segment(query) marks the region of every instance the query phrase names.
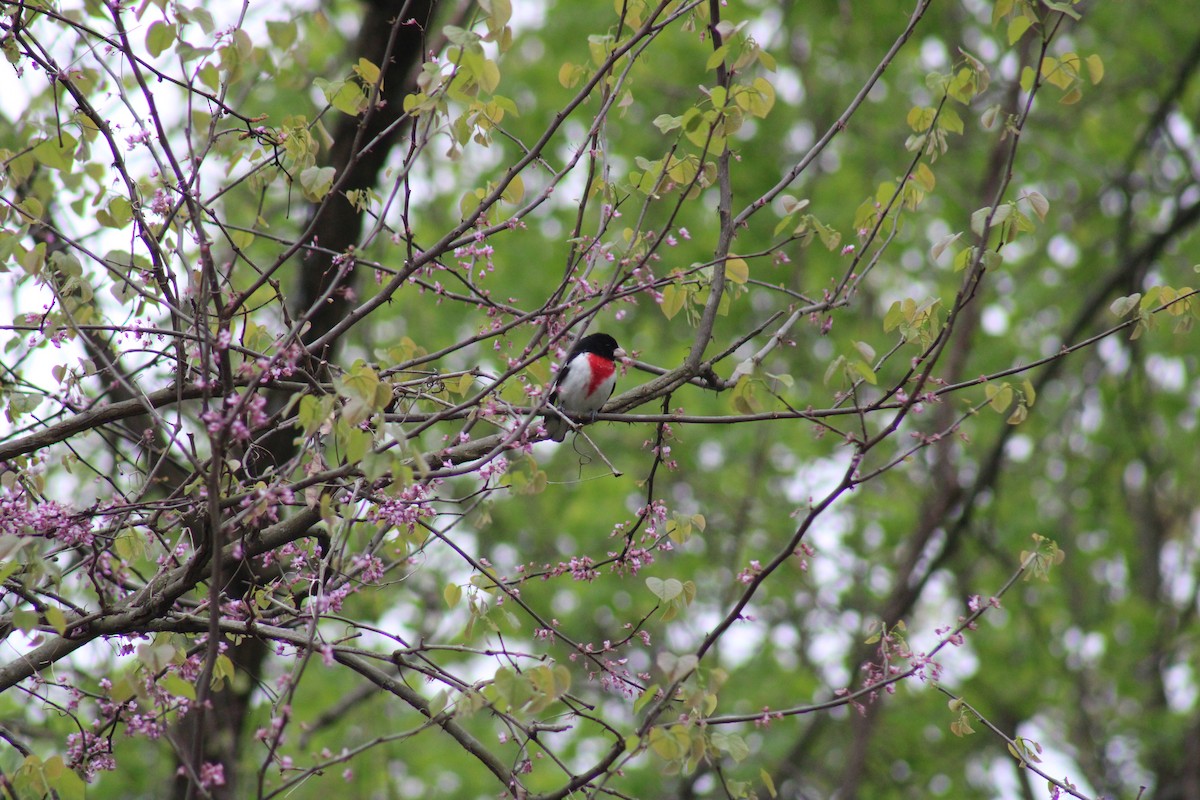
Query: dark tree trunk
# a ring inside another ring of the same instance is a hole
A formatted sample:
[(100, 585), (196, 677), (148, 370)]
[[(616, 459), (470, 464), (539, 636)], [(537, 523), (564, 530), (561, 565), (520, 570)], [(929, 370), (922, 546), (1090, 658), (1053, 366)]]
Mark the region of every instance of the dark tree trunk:
[[(402, 115), (403, 95), (410, 90), (415, 69), (421, 63), (427, 33), (437, 0), (374, 0), (366, 4), (360, 35), (348, 63), (365, 58), (379, 66), (384, 72), (384, 103), (357, 118), (342, 115), (337, 123), (327, 163), (337, 169), (338, 194), (308, 214), (312, 232), (309, 242), (328, 252), (304, 251), (291, 288), (292, 308), (298, 315), (309, 314), (310, 325), (303, 338), (309, 342), (327, 333), (348, 312), (357, 275), (353, 269), (339, 279), (332, 253), (343, 253), (358, 242), (364, 231), (364, 217), (345, 199), (344, 192), (374, 186), (391, 149), (401, 140), (406, 128), (397, 125), (386, 135), (373, 141)], [(209, 708), (186, 715), (174, 729), (180, 758), (186, 759), (194, 775), (203, 763), (222, 764), (226, 783), (208, 789), (209, 796), (221, 800), (252, 796), (245, 785), (240, 787), (237, 772), (240, 753), (250, 746), (245, 733), (251, 695), (259, 683), (269, 650), (261, 641), (244, 637), (228, 651), (238, 671), (237, 679), (209, 695)], [(284, 465), (296, 455), (293, 431), (283, 430), (265, 442), (271, 465)], [(201, 796), (187, 769), (173, 777), (171, 796), (179, 800)], [(240, 598), (253, 586), (254, 576), (242, 569), (227, 582), (224, 594)], [(334, 341), (319, 356), (327, 360), (336, 354), (339, 343)]]

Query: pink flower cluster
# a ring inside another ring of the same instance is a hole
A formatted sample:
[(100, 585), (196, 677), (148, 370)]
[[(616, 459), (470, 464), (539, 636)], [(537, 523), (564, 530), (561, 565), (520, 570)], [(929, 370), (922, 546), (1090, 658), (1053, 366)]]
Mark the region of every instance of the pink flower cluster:
[(247, 495), (241, 503), (241, 507), (248, 511), (248, 522), (255, 523), (263, 521), (274, 524), (279, 519), (278, 512), (281, 507), (289, 505), (294, 502), (294, 493), (288, 486), (276, 485), (256, 489)]
[(92, 545), (94, 538), (89, 518), (71, 511), (66, 507), (54, 501), (32, 503), (23, 490), (19, 489), (0, 496), (0, 535), (12, 535), (20, 537), (38, 537), (52, 540), (68, 546)]
[(399, 496), (380, 504), (373, 515), (376, 519), (398, 528), (404, 527), (413, 532), (421, 519), (434, 516), (434, 511), (430, 505), (429, 496), (431, 489), (428, 484), (411, 484), (403, 489)]
[(108, 739), (88, 731), (68, 735), (67, 740), (68, 747), (67, 758), (69, 766), (81, 772), (84, 779), (90, 782), (98, 771), (111, 771), (116, 769), (116, 762), (112, 755), (111, 744)]
[(215, 436), (225, 430), (235, 441), (248, 442), (253, 431), (265, 427), (270, 417), (266, 412), (266, 396), (256, 394), (247, 401), (244, 407), (239, 409), (239, 395), (235, 392), (226, 396), (224, 401), (227, 411), (223, 412), (214, 409), (203, 413), (201, 417), (210, 435)]

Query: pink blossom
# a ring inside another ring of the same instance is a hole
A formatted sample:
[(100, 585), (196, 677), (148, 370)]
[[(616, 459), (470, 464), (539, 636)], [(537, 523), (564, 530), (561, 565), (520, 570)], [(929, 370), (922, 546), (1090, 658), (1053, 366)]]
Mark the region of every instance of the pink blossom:
[(390, 500), (377, 507), (373, 515), (377, 520), (385, 522), (394, 527), (406, 527), (410, 531), (414, 530), (421, 519), (433, 517), (434, 513), (428, 499), (430, 488), (427, 484), (413, 484), (404, 488), (398, 497)]
[(54, 501), (32, 503), (19, 487), (16, 491), (0, 496), (0, 535), (9, 535), (21, 537), (40, 537), (56, 541), (69, 546), (90, 546), (94, 540), (90, 519)]
[(90, 782), (98, 771), (115, 771), (116, 763), (113, 757), (109, 740), (92, 732), (84, 731), (67, 735), (67, 761), (69, 766), (81, 772), (84, 780)]
[(201, 765), (199, 776), (200, 786), (204, 789), (208, 789), (225, 785), (225, 779), (223, 765), (215, 762), (206, 762)]

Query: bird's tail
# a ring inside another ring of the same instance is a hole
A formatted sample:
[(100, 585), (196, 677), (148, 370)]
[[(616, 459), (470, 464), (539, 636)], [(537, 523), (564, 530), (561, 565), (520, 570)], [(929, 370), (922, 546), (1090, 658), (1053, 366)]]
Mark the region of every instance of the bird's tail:
[(556, 413), (552, 411), (544, 416), (543, 422), (543, 426), (550, 439), (556, 442), (560, 442), (564, 441), (570, 428), (566, 420)]

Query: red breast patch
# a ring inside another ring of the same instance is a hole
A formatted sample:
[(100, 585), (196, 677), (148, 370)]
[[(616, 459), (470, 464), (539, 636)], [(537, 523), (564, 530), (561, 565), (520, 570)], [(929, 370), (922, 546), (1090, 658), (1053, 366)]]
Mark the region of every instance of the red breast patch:
[(615, 370), (615, 365), (614, 361), (595, 354), (588, 353), (588, 357), (589, 365), (591, 369), (591, 379), (587, 391), (587, 395), (591, 395), (600, 385), (614, 374)]

